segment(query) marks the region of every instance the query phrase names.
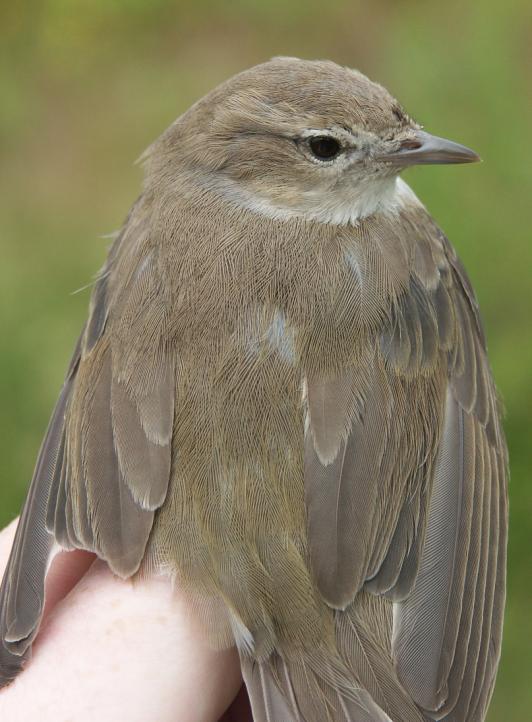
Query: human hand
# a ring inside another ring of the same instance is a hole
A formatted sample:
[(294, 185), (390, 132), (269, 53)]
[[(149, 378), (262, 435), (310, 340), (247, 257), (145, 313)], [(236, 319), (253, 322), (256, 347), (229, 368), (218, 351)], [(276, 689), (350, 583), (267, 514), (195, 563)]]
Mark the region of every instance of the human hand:
[[(242, 684), (236, 649), (217, 651), (210, 648), (202, 638), (183, 602), (168, 580), (158, 579), (123, 581), (113, 575), (105, 563), (85, 551), (62, 552), (54, 559), (47, 578), (45, 611), (40, 631), (33, 646), (33, 659), (10, 686), (0, 692), (0, 720), (15, 722), (37, 719), (41, 722), (118, 722), (215, 722), (222, 716), (224, 722), (244, 722), (251, 719), (247, 702), (243, 692), (224, 715)], [(16, 520), (0, 533), (0, 579), (5, 568), (16, 528)]]

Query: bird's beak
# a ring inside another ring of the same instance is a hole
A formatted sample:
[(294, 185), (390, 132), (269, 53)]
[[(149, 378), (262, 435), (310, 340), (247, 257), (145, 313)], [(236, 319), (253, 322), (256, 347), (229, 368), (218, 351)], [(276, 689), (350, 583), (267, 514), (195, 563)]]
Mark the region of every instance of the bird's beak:
[(403, 141), (399, 149), (389, 153), (377, 156), (377, 160), (384, 161), (401, 168), (413, 165), (428, 164), (452, 164), (478, 162), (480, 158), (474, 151), (467, 147), (452, 141), (432, 135), (421, 130), (416, 130), (413, 135)]

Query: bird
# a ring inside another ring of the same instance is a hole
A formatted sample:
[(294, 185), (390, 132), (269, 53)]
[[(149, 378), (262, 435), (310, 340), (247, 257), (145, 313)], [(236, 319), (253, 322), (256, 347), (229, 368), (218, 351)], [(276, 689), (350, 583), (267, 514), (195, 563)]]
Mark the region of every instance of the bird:
[(9, 684), (29, 661), (43, 610), (46, 573), (57, 549), (93, 551), (121, 579), (165, 574), (181, 590), (211, 645), (236, 646), (255, 722), (480, 722), (485, 719), (499, 664), (505, 600), (508, 454), (477, 301), (466, 271), (450, 242), (400, 174), (414, 165), (473, 163), (480, 159), (470, 148), (426, 132), (384, 87), (335, 62), (277, 57), (235, 75), (191, 106), (143, 153), (144, 183), (94, 282), (88, 314), (42, 444), (0, 591), (0, 687)]

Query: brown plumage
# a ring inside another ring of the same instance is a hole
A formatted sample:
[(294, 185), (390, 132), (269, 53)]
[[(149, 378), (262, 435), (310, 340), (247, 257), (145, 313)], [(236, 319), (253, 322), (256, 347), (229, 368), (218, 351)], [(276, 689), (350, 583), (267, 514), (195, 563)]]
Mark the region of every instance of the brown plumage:
[(53, 544), (95, 551), (119, 576), (160, 573), (172, 574), (202, 618), (213, 644), (237, 644), (256, 722), (367, 722), (371, 720), (477, 722), (484, 719), (498, 665), (504, 604), (507, 503), (505, 445), (475, 296), (451, 245), (397, 174), (412, 163), (465, 162), (477, 159), (467, 148), (424, 134), (385, 90), (358, 73), (329, 63), (280, 58), (244, 72), (213, 91), (177, 120), (145, 154), (146, 182), (121, 231), (94, 288), (89, 315), (39, 457), (0, 594), (0, 687), (14, 677), (28, 659), (42, 612), (45, 575)]

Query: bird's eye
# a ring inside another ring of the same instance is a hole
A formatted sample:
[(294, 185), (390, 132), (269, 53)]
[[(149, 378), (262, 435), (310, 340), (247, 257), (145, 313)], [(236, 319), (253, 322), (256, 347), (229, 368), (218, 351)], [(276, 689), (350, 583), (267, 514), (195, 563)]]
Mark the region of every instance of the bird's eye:
[(318, 159), (324, 161), (332, 160), (338, 156), (341, 150), (341, 145), (336, 139), (330, 136), (322, 135), (324, 136), (317, 136), (313, 137), (308, 141), (308, 145), (313, 155)]

